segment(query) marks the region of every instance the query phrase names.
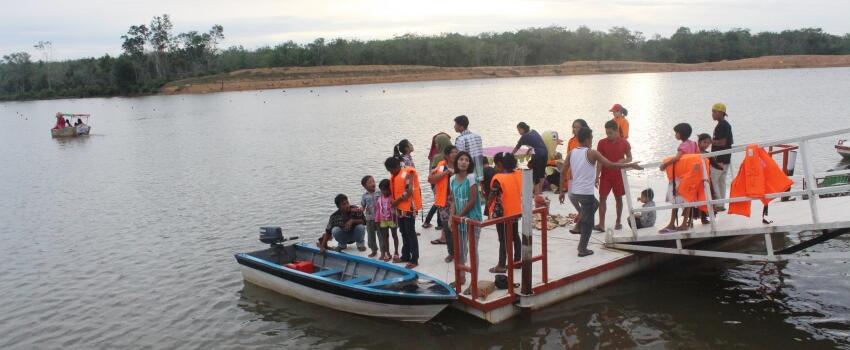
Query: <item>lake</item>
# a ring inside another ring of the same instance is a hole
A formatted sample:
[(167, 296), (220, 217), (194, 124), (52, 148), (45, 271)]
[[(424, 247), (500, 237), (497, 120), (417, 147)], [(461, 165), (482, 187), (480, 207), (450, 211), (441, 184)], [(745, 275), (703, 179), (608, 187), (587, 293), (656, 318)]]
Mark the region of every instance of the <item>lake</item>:
[[(482, 135), (486, 146), (514, 145), (518, 137), (515, 125), (522, 120), (538, 131), (555, 130), (567, 138), (574, 118), (585, 118), (599, 139), (613, 102), (629, 108), (630, 138), (635, 159), (650, 163), (674, 152), (676, 144), (671, 128), (678, 122), (689, 122), (697, 133), (712, 131), (711, 104), (726, 102), (737, 145), (850, 127), (850, 68), (631, 74), (404, 83), (129, 98), (102, 98), (0, 103), (0, 146), (0, 252), (4, 259), (0, 276), (0, 349), (70, 348), (91, 349), (132, 348), (368, 348), (391, 349), (448, 348), (772, 348), (795, 349), (850, 348), (850, 261), (795, 262), (767, 264), (682, 257), (538, 312), (529, 319), (516, 319), (494, 326), (450, 309), (427, 324), (400, 324), (327, 310), (244, 283), (232, 254), (262, 247), (257, 238), (259, 225), (281, 225), (287, 235), (314, 236), (323, 231), (337, 192), (359, 201), (361, 176), (387, 177), (382, 163), (402, 137), (413, 141), (415, 165), (424, 170), (432, 135), (443, 130), (454, 137), (452, 118), (463, 113), (471, 118), (470, 130)], [(92, 136), (65, 140), (49, 138), (55, 112), (91, 113)], [(845, 166), (832, 148), (835, 139), (814, 142), (814, 165), (820, 170)], [(850, 237), (845, 236), (815, 248), (820, 251), (849, 251)]]

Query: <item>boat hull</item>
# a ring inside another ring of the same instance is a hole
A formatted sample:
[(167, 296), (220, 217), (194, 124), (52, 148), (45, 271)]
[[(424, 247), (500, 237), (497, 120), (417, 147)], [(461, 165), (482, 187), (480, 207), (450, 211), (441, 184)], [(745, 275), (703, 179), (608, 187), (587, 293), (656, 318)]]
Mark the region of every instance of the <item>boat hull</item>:
[(316, 288), (283, 278), (250, 266), (240, 265), (241, 272), (245, 281), (253, 284), (300, 300), (336, 310), (373, 317), (378, 317), (400, 321), (415, 322), (425, 322), (431, 319), (448, 306), (449, 302), (437, 303), (410, 304), (398, 303), (388, 303), (366, 300), (362, 299), (362, 294), (352, 291), (347, 293)]
[(89, 135), (91, 127), (88, 125), (83, 124), (83, 125), (61, 128), (63, 129), (51, 129), (51, 135), (53, 138), (74, 137), (85, 135)]

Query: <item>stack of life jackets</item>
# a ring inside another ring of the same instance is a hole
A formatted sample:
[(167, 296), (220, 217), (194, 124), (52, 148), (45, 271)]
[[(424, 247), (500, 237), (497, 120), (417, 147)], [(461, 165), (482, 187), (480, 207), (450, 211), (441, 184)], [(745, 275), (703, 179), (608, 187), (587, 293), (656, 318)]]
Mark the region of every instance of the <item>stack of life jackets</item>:
[[(675, 194), (680, 196), (688, 202), (706, 201), (706, 199), (703, 170), (700, 166), (705, 167), (707, 175), (709, 164), (709, 159), (705, 159), (701, 160), (700, 154), (684, 154), (674, 163), (665, 168), (668, 180), (672, 182), (675, 178), (678, 184), (675, 188)], [(704, 205), (697, 208), (706, 213), (708, 208)], [(664, 160), (666, 162), (673, 157), (669, 157)]]
[[(734, 180), (731, 185), (730, 198), (741, 197), (759, 198), (765, 206), (773, 199), (764, 195), (788, 191), (794, 182), (784, 173), (769, 154), (763, 149), (755, 145), (747, 145), (745, 157)], [(751, 201), (730, 203), (728, 213), (749, 217), (751, 210)]]

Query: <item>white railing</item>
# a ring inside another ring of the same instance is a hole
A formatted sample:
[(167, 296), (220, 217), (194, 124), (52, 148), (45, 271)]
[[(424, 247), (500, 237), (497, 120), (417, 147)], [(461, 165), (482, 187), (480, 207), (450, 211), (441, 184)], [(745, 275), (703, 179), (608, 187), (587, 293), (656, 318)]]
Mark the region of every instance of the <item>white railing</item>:
[[(803, 178), (808, 185), (805, 189), (765, 195), (766, 198), (775, 198), (807, 195), (813, 224), (819, 224), (818, 195), (850, 191), (850, 185), (834, 186), (819, 189), (815, 177), (850, 174), (850, 170), (816, 173), (812, 171), (810, 140), (825, 138), (850, 133), (850, 128), (846, 128), (832, 131), (766, 142), (756, 144), (761, 148), (791, 144), (798, 144), (802, 163)], [(635, 220), (635, 213), (665, 210), (670, 209), (703, 206), (707, 206), (712, 233), (716, 233), (714, 205), (755, 200), (757, 198), (739, 197), (720, 199), (714, 199), (712, 195), (710, 180), (707, 167), (701, 161), (701, 165), (706, 201), (690, 202), (645, 208), (634, 208), (629, 182), (628, 172), (637, 170), (622, 169), (623, 179), (629, 214), (628, 219), (631, 224), (632, 237), (637, 238), (637, 226)], [(746, 151), (747, 145), (737, 146), (727, 150), (700, 154), (701, 159)], [(645, 170), (657, 168), (663, 163), (661, 161), (642, 165)], [(734, 174), (729, 174), (734, 178)]]

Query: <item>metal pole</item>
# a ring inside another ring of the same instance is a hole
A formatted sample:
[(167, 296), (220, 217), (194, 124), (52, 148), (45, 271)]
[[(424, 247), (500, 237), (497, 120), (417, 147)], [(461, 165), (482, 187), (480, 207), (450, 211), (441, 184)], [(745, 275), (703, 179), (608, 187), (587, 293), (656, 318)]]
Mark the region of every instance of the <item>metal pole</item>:
[(522, 201), (522, 225), (521, 229), (522, 239), (522, 248), (521, 252), (522, 262), (522, 267), (521, 294), (525, 296), (530, 296), (532, 292), (532, 213), (534, 206), (532, 172), (531, 168), (522, 170), (522, 191), (521, 195)]
[(628, 220), (630, 224), (633, 238), (637, 239), (637, 228), (636, 221), (634, 215), (632, 199), (630, 189), (630, 185), (628, 179), (628, 172), (624, 169), (620, 169), (625, 189), (626, 202), (629, 215)]
[(803, 140), (800, 144), (800, 154), (803, 164), (803, 170), (806, 183), (808, 184), (807, 189), (809, 192), (809, 199), (812, 221), (815, 224), (819, 223), (819, 218), (817, 202), (818, 194), (811, 192), (817, 188), (817, 184), (814, 178), (812, 169), (810, 153), (808, 145), (808, 140)]

